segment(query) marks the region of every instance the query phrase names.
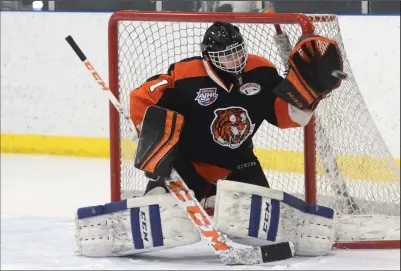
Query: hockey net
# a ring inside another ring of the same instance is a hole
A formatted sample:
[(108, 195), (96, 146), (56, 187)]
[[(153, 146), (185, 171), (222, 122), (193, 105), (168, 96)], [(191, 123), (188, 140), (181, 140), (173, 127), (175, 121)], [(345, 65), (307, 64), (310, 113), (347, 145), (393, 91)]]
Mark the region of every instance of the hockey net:
[[(337, 213), (337, 247), (360, 248), (399, 247), (400, 183), (400, 169), (382, 138), (370, 114), (355, 80), (345, 52), (337, 17), (332, 15), (269, 14), (209, 13), (173, 13), (121, 11), (113, 14), (109, 22), (109, 71), (110, 87), (117, 96), (125, 109), (129, 110), (129, 92), (141, 85), (147, 78), (167, 71), (169, 65), (185, 58), (200, 55), (200, 42), (205, 31), (212, 22), (218, 20), (229, 21), (238, 25), (246, 40), (249, 53), (265, 57), (274, 63), (280, 74), (284, 75), (286, 67), (279, 50), (274, 41), (274, 37), (278, 31), (286, 32), (293, 47), (301, 34), (315, 33), (336, 40), (340, 46), (344, 60), (344, 70), (351, 78), (345, 82), (326, 99), (320, 103), (311, 122), (304, 128), (281, 130), (265, 122), (257, 132), (254, 138), (255, 151), (264, 169), (271, 187), (296, 195), (310, 204), (316, 203), (334, 208)], [(115, 109), (110, 107), (111, 187), (112, 201), (142, 195), (147, 182), (143, 172), (133, 168), (136, 146), (127, 125)]]

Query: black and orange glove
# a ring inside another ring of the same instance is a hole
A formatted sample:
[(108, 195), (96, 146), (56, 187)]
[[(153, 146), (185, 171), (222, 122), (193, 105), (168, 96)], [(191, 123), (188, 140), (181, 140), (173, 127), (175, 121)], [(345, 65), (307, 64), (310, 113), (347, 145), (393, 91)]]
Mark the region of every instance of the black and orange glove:
[(288, 72), (285, 79), (273, 90), (276, 95), (289, 103), (302, 110), (314, 110), (321, 99), (328, 95), (333, 90), (339, 87), (343, 78), (339, 75), (347, 76), (343, 71), (343, 62), (340, 50), (336, 41), (316, 35), (302, 35), (295, 48), (291, 51), (288, 62)]

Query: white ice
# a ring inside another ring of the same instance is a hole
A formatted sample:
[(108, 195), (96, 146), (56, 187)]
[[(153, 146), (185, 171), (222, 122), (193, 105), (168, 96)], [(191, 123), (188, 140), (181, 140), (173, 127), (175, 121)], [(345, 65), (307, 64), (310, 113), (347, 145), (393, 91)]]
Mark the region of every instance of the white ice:
[(133, 270), (148, 269), (196, 269), (200, 270), (211, 269), (241, 270), (248, 269), (302, 269), (306, 270), (339, 269), (387, 269), (400, 270), (400, 250), (337, 250), (324, 257), (297, 257), (284, 261), (256, 266), (224, 266), (216, 258), (204, 242), (192, 245), (129, 258), (88, 258), (77, 255), (75, 251), (74, 228), (74, 213), (76, 209), (83, 206), (103, 204), (109, 202), (109, 161), (105, 159), (89, 159), (47, 156), (31, 156), (2, 154), (1, 159), (1, 270), (12, 269), (40, 269), (44, 270), (67, 269), (71, 270), (96, 269), (129, 269)]

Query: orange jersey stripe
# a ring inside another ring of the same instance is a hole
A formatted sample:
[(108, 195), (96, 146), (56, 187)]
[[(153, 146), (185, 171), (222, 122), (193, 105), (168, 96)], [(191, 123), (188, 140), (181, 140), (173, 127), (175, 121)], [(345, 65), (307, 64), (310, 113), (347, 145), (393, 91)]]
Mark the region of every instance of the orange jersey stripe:
[(275, 68), (274, 64), (272, 63), (268, 60), (259, 56), (253, 55), (248, 55), (248, 60), (246, 65), (244, 69), (244, 72), (247, 72), (260, 67), (266, 67)]
[(291, 128), (300, 127), (299, 123), (294, 122), (289, 114), (289, 104), (280, 98), (277, 98), (275, 102), (275, 113), (277, 121), (277, 126), (280, 128)]
[(134, 90), (130, 93), (130, 116), (135, 125), (137, 126), (141, 124), (148, 106), (152, 105), (156, 105), (162, 96), (164, 92), (167, 88), (174, 88), (174, 80), (173, 76), (167, 75), (160, 75), (158, 78), (148, 81), (142, 84), (138, 89)]
[(188, 78), (208, 76), (208, 75), (201, 59), (192, 59), (194, 60), (179, 62), (174, 65), (174, 67), (175, 81), (176, 81)]
[(142, 123), (147, 107), (151, 105), (156, 105), (167, 89), (174, 88), (176, 81), (188, 78), (208, 76), (204, 67), (201, 59), (192, 59), (192, 60), (175, 63), (172, 70), (167, 74), (163, 74), (144, 83), (137, 89), (133, 90), (130, 95), (130, 116), (136, 127)]
[(193, 162), (192, 164), (199, 175), (201, 176), (206, 180), (212, 183), (216, 184), (219, 179), (222, 179), (228, 176), (232, 171), (227, 169), (207, 164), (197, 162)]

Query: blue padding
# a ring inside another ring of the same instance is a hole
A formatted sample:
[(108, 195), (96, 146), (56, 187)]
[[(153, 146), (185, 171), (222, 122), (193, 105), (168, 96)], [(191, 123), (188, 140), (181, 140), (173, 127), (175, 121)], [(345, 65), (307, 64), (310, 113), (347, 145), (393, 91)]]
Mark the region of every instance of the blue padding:
[(127, 200), (122, 200), (124, 201), (119, 201), (108, 203), (104, 205), (104, 214), (108, 214), (120, 211), (126, 210), (127, 208)]
[(249, 225), (248, 232), (248, 236), (255, 237), (257, 238), (259, 229), (261, 211), (262, 197), (256, 195), (252, 195), (251, 205), (250, 214)]
[(306, 212), (306, 203), (302, 200), (296, 197), (291, 195), (284, 192), (283, 193), (283, 198), (282, 202), (290, 206), (303, 212)]
[(305, 213), (308, 213), (332, 219), (334, 216), (334, 210), (330, 208), (318, 205), (309, 205), (307, 204), (302, 200), (296, 197), (291, 195), (284, 192), (283, 203), (284, 203)]
[(159, 205), (155, 204), (156, 205), (150, 205), (149, 208), (149, 215), (150, 219), (151, 233), (154, 247), (162, 246), (164, 245), (161, 221)]
[(127, 209), (127, 202), (128, 201), (124, 200), (123, 201), (119, 201), (108, 203), (104, 205), (91, 206), (87, 207), (83, 207), (78, 209), (77, 212), (78, 219), (80, 219), (112, 213), (125, 210)]
[(333, 219), (334, 215), (334, 210), (330, 208), (324, 206), (316, 205), (306, 205), (306, 212), (312, 214), (324, 217), (331, 219)]
[(81, 219), (95, 216), (102, 215), (103, 213), (103, 205), (99, 205), (97, 206), (83, 207), (78, 209), (77, 211), (77, 215), (78, 219)]
[(279, 201), (272, 199), (271, 202), (271, 209), (270, 226), (267, 235), (267, 240), (271, 241), (275, 241), (276, 239), (278, 228), (280, 213), (280, 205)]
[(143, 240), (142, 240), (140, 224), (139, 213), (140, 210), (139, 207), (135, 207), (137, 208), (132, 208), (130, 209), (131, 227), (132, 235), (135, 249), (143, 249), (144, 247)]

